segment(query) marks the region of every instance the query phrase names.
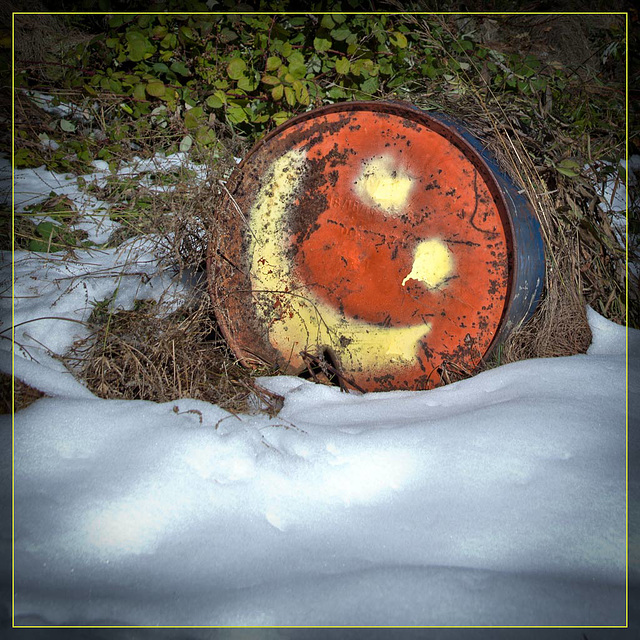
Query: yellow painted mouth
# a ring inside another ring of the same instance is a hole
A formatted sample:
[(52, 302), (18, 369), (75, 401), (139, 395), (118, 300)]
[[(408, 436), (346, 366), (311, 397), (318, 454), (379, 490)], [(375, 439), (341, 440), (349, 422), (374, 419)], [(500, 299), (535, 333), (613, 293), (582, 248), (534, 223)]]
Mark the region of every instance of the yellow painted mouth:
[[(304, 283), (294, 282), (292, 275), (292, 266), (287, 256), (287, 208), (291, 204), (305, 172), (306, 155), (304, 151), (295, 149), (275, 160), (249, 215), (250, 234), (251, 284), (257, 300), (257, 308), (268, 331), (270, 343), (297, 369), (304, 365), (300, 351), (320, 353), (328, 346), (333, 346), (340, 365), (351, 370), (382, 370), (394, 365), (405, 366), (416, 359), (419, 340), (428, 334), (432, 326), (428, 323), (406, 327), (384, 327), (345, 317), (315, 296)], [(365, 182), (363, 187), (370, 198), (394, 210), (407, 200), (410, 187), (410, 177), (395, 178), (396, 190), (385, 177), (379, 182)]]

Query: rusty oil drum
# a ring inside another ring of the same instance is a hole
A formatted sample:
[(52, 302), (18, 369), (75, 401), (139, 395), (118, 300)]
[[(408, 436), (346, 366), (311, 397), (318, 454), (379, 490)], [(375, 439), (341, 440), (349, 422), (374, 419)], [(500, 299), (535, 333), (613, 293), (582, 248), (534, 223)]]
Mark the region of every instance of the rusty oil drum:
[(475, 138), (456, 121), (397, 102), (349, 102), (319, 108), (288, 120), (257, 143), (230, 176), (209, 249), (209, 288), (224, 335), (240, 361), (249, 366), (264, 363), (278, 366), (280, 373), (296, 375), (304, 370), (309, 356), (326, 356), (353, 386), (364, 390), (429, 389), (441, 383), (439, 372), (444, 364), (471, 372), (517, 324), (526, 322), (538, 304), (544, 281), (544, 248), (539, 225), (531, 206)]

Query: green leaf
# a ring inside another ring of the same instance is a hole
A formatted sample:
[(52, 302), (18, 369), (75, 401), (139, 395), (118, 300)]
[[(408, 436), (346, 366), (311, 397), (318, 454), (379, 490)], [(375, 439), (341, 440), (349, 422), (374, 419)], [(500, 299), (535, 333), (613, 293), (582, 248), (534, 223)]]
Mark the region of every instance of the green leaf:
[(299, 79), (304, 78), (307, 72), (307, 68), (305, 64), (301, 62), (297, 61), (292, 61), (288, 66), (288, 72), (292, 75), (294, 79)]
[(310, 102), (310, 98), (308, 90), (306, 86), (300, 80), (296, 80), (293, 85), (294, 90), (296, 99), (300, 104), (307, 106)]
[(330, 89), (327, 93), (329, 97), (335, 100), (346, 98), (347, 94), (343, 88), (335, 86)]
[(379, 72), (379, 65), (375, 64), (373, 60), (367, 59), (363, 59), (363, 69), (371, 76), (377, 76)]
[(336, 60), (335, 65), (336, 72), (339, 74), (345, 75), (349, 73), (350, 67), (350, 62), (347, 58), (342, 58)]
[(49, 221), (45, 221), (38, 224), (35, 229), (38, 234), (39, 235), (46, 240), (49, 240), (54, 233), (55, 227), (59, 226)]
[(352, 74), (356, 76), (360, 76), (364, 63), (363, 59), (358, 59), (351, 63), (351, 67), (350, 69)]
[(193, 139), (190, 135), (186, 135), (181, 141), (179, 146), (179, 150), (182, 152), (187, 152), (191, 148), (193, 143)]
[(160, 47), (165, 50), (173, 51), (177, 46), (177, 38), (176, 34), (170, 33), (165, 36), (160, 42)]
[(321, 73), (323, 66), (323, 61), (318, 54), (314, 53), (309, 58), (306, 62), (308, 73)]
[(280, 67), (282, 63), (281, 59), (276, 56), (271, 56), (267, 58), (266, 65), (266, 71), (273, 71)]
[(74, 132), (76, 129), (76, 125), (72, 122), (65, 119), (61, 119), (60, 124), (61, 129), (66, 132)]
[(205, 125), (201, 125), (196, 132), (196, 140), (201, 144), (205, 146), (215, 142), (216, 138), (215, 133), (209, 126)]
[(128, 45), (128, 59), (135, 62), (143, 60), (147, 51), (147, 47), (146, 47), (144, 42), (139, 41), (134, 41)]
[(284, 111), (280, 111), (275, 113), (271, 116), (271, 118), (277, 126), (278, 125), (282, 124), (288, 120), (290, 116), (291, 115), (287, 112)]
[(155, 51), (155, 47), (143, 33), (133, 30), (128, 30), (126, 36), (128, 44), (128, 59), (135, 62), (146, 59), (152, 56)]
[(30, 240), (29, 245), (29, 251), (39, 252), (58, 251), (62, 249), (58, 245), (52, 244), (50, 247), (48, 242), (44, 242), (40, 240)]
[(404, 34), (398, 31), (394, 31), (390, 36), (391, 42), (396, 46), (401, 49), (406, 48), (408, 43), (407, 39)]
[(323, 52), (328, 51), (331, 47), (332, 41), (325, 38), (316, 37), (314, 40), (314, 46), (315, 50), (319, 52)]
[[(386, 75), (391, 75), (393, 72), (393, 67), (390, 62), (390, 61), (385, 59), (380, 61), (379, 68), (379, 73)], [(428, 69), (431, 68), (426, 65), (422, 65), (420, 69), (423, 69), (425, 73), (428, 73)]]
[(291, 25), (295, 27), (299, 27), (304, 26), (308, 18), (305, 16), (297, 16), (290, 18), (290, 20), (289, 21)]
[(258, 81), (255, 77), (250, 77), (243, 75), (238, 81), (237, 86), (244, 91), (250, 92), (256, 89), (258, 85)]
[(335, 25), (335, 23), (331, 15), (327, 14), (324, 14), (320, 24), (320, 26), (326, 29), (332, 29)]
[(238, 80), (243, 76), (244, 72), (247, 68), (246, 62), (240, 58), (235, 57), (229, 63), (227, 67), (227, 71), (228, 75), (231, 79)]
[(248, 121), (247, 113), (245, 111), (241, 106), (233, 105), (228, 108), (226, 112), (227, 117), (229, 121), (233, 124), (239, 124)]
[(163, 82), (155, 80), (146, 85), (146, 92), (150, 95), (156, 97), (163, 97), (165, 94), (166, 88)]
[(294, 106), (296, 102), (296, 99), (294, 90), (290, 87), (285, 87), (284, 90), (285, 99), (290, 106)]
[(581, 168), (579, 163), (574, 160), (566, 159), (555, 165), (555, 167), (559, 173), (568, 177), (576, 177), (580, 175)]
[(294, 51), (288, 56), (287, 57), (288, 62), (291, 63), (303, 63), (305, 62), (305, 58), (303, 54), (299, 51)]
[(280, 79), (275, 76), (269, 75), (264, 75), (261, 80), (264, 84), (272, 86), (276, 86), (276, 85), (280, 84)]
[(287, 42), (286, 42), (281, 45), (281, 53), (284, 57), (288, 58), (291, 54), (293, 50), (291, 43)]
[(334, 40), (340, 41), (344, 41), (352, 34), (348, 27), (338, 27), (340, 28), (333, 29), (330, 33)]
[(221, 91), (217, 91), (208, 97), (205, 102), (210, 108), (215, 109), (221, 108), (224, 105), (225, 101), (222, 96), (220, 96)]
[(201, 121), (204, 116), (203, 107), (194, 107), (194, 108), (187, 110), (184, 117), (184, 123), (186, 128), (190, 130), (195, 129), (201, 125)]
[(362, 91), (370, 94), (374, 94), (378, 89), (378, 81), (377, 77), (371, 77), (366, 80), (359, 85)]
[(164, 25), (156, 25), (152, 30), (152, 34), (154, 38), (162, 38), (166, 36), (168, 32), (168, 28)]
[(26, 167), (30, 168), (33, 167), (37, 167), (45, 163), (29, 149), (25, 148), (21, 148), (16, 150), (14, 157), (14, 160), (16, 167)]
[(139, 100), (146, 100), (146, 85), (143, 83), (137, 83), (133, 88), (133, 95), (134, 99)]
[(220, 40), (224, 43), (228, 43), (233, 41), (238, 38), (238, 34), (234, 31), (224, 26), (220, 33)]
[(189, 40), (194, 41), (196, 38), (196, 32), (191, 28), (187, 26), (181, 26), (179, 30), (181, 35), (186, 39)]
[(530, 84), (533, 90), (537, 91), (546, 90), (547, 82), (545, 78), (538, 76), (531, 79)]
[(281, 100), (284, 94), (284, 85), (281, 84), (277, 84), (279, 85), (274, 86), (271, 91), (271, 95), (274, 100), (277, 101)]
[(171, 64), (171, 71), (178, 74), (186, 77), (187, 76), (191, 75), (191, 72), (182, 61), (176, 61)]

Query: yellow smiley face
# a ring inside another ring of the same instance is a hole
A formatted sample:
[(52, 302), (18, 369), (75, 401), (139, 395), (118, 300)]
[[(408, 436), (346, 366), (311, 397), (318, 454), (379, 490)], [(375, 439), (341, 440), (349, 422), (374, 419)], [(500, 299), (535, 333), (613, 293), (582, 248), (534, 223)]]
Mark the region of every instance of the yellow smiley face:
[[(291, 150), (276, 160), (256, 199), (249, 218), (251, 241), (249, 253), (252, 257), (250, 270), (252, 288), (259, 301), (258, 307), (268, 328), (269, 342), (295, 367), (303, 367), (300, 351), (313, 350), (320, 353), (329, 345), (345, 345), (349, 348), (335, 352), (340, 365), (351, 370), (382, 370), (394, 365), (404, 366), (415, 360), (419, 340), (429, 333), (432, 324), (426, 323), (403, 327), (381, 327), (375, 324), (348, 318), (321, 300), (302, 283), (292, 280), (292, 267), (286, 253), (287, 248), (286, 231), (287, 208), (291, 204), (304, 175), (306, 154), (303, 150)], [(407, 278), (432, 278), (428, 263), (429, 253), (436, 254), (441, 263), (441, 254), (428, 244), (419, 245), (413, 272)], [(394, 201), (385, 180), (376, 183), (371, 173), (365, 183), (376, 198), (381, 199), (386, 207), (397, 206), (404, 195)], [(364, 171), (373, 171), (370, 164)], [(405, 182), (405, 192), (409, 189)]]

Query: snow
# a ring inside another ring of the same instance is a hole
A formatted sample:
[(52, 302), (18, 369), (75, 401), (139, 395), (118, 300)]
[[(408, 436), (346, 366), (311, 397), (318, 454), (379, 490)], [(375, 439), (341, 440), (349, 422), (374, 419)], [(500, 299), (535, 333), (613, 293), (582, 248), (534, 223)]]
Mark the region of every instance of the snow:
[[(110, 300), (114, 308), (132, 308), (135, 299), (163, 299), (174, 306), (188, 290), (164, 262), (158, 238), (138, 238), (116, 249), (76, 251), (76, 258), (20, 252), (15, 253), (15, 376), (48, 394), (15, 415), (15, 621), (16, 625), (390, 626), (593, 626), (626, 625), (626, 536), (625, 329), (587, 309), (594, 340), (587, 354), (514, 363), (484, 372), (474, 378), (431, 391), (352, 394), (292, 377), (262, 378), (260, 384), (286, 398), (280, 414), (231, 414), (212, 404), (186, 398), (163, 404), (98, 399), (55, 358), (87, 333), (84, 324), (96, 302)], [(83, 197), (74, 181), (39, 170), (16, 175), (17, 201), (25, 194), (62, 193)], [(629, 377), (637, 379), (640, 332), (629, 330)], [(630, 385), (630, 457), (639, 449), (634, 435), (639, 393)], [(2, 332), (9, 326), (11, 273), (4, 269)], [(10, 340), (0, 340), (0, 371), (11, 372)], [(631, 585), (640, 577), (638, 552), (630, 550)], [(638, 472), (631, 468), (631, 497), (637, 501)], [(259, 637), (292, 637), (286, 629), (272, 629)], [(631, 513), (631, 541), (637, 540), (637, 521)], [(2, 417), (6, 452), (9, 422)], [(109, 168), (96, 165), (98, 181)], [(87, 214), (85, 223), (98, 225), (100, 220)], [(445, 629), (428, 636), (445, 637)]]
[(61, 102), (54, 105), (54, 101), (57, 101), (55, 96), (43, 92), (33, 91), (24, 91), (24, 94), (30, 97), (33, 102), (39, 107), (54, 115), (61, 116), (73, 116), (77, 114), (79, 108), (74, 108), (72, 105)]
[[(606, 170), (610, 172), (599, 182), (598, 193), (601, 198), (599, 205), (600, 209), (608, 214), (614, 232), (618, 241), (622, 247), (626, 247), (627, 231), (627, 204), (630, 210), (640, 206), (637, 196), (631, 199), (637, 191), (638, 178), (640, 174), (640, 155), (632, 155), (629, 159), (628, 167), (625, 159), (621, 159), (616, 167), (610, 163), (602, 163), (585, 166), (586, 173), (595, 180)], [(629, 202), (627, 203), (627, 187), (617, 172), (628, 175), (629, 187)], [(631, 235), (629, 239), (629, 247), (637, 247), (638, 241), (637, 236)], [(637, 275), (637, 265), (629, 264), (630, 270)], [(618, 169), (611, 175), (611, 168)]]
[(624, 330), (591, 313), (600, 346), (594, 354), (510, 364), (436, 391), (352, 395), (287, 376), (260, 380), (264, 386), (286, 397), (279, 416), (229, 414), (218, 407), (189, 399), (164, 404), (102, 400), (68, 392), (38, 401), (15, 416), (16, 624), (249, 625), (614, 625), (625, 624), (625, 477)]

